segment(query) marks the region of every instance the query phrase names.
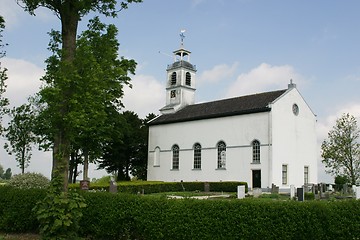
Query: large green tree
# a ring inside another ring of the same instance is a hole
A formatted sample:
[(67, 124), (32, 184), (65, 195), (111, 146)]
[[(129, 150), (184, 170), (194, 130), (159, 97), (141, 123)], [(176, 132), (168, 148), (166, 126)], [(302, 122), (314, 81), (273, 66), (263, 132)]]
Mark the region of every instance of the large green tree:
[(137, 114), (131, 111), (126, 111), (120, 114), (112, 121), (116, 123), (111, 139), (104, 147), (104, 153), (100, 163), (99, 168), (104, 169), (109, 173), (116, 173), (118, 181), (123, 180), (130, 180), (130, 175), (146, 181), (147, 164), (148, 138), (148, 127), (147, 122), (156, 116), (154, 114), (150, 114), (144, 119), (140, 119)]
[(56, 75), (52, 80), (51, 84), (53, 88), (53, 93), (54, 101), (47, 102), (49, 108), (54, 109), (50, 111), (56, 115), (50, 115), (53, 120), (52, 132), (53, 138), (53, 173), (60, 175), (63, 180), (63, 190), (67, 192), (68, 174), (71, 138), (71, 127), (74, 121), (73, 114), (81, 103), (78, 103), (73, 99), (77, 92), (74, 91), (74, 86), (76, 86), (79, 76), (74, 62), (76, 53), (76, 39), (78, 24), (81, 18), (91, 12), (98, 12), (107, 16), (111, 16), (115, 17), (120, 10), (127, 8), (129, 3), (136, 2), (140, 2), (143, 0), (128, 0), (124, 1), (110, 0), (17, 0), (19, 4), (23, 4), (23, 8), (31, 14), (39, 7), (44, 7), (49, 9), (55, 13), (59, 18), (61, 22), (61, 51), (60, 60)]
[(336, 120), (336, 123), (332, 130), (329, 131), (327, 140), (324, 140), (321, 146), (322, 151), (321, 155), (323, 159), (322, 162), (325, 164), (326, 170), (329, 173), (336, 176), (343, 176), (347, 177), (352, 185), (356, 184), (356, 182), (360, 180), (360, 146), (359, 142), (360, 138), (360, 130), (357, 124), (357, 121), (355, 117), (349, 114), (343, 114), (340, 118)]
[(20, 106), (15, 108), (10, 111), (10, 115), (11, 119), (8, 126), (5, 130), (5, 136), (9, 143), (5, 143), (4, 148), (10, 155), (14, 154), (19, 167), (20, 167), (22, 174), (24, 173), (26, 167), (28, 167), (31, 158), (32, 152), (32, 145), (36, 142), (36, 138), (33, 132), (34, 128), (34, 124), (35, 116), (31, 108), (31, 104), (24, 104)]
[[(7, 72), (7, 68), (4, 68), (0, 61), (0, 134), (2, 134), (3, 130), (2, 121), (2, 117), (7, 113), (8, 109), (7, 107), (9, 103), (8, 99), (4, 96), (6, 89)], [(3, 43), (3, 36), (2, 34), (5, 28), (5, 22), (4, 18), (0, 15), (0, 59), (4, 57), (6, 55), (6, 51), (2, 49), (8, 44)]]

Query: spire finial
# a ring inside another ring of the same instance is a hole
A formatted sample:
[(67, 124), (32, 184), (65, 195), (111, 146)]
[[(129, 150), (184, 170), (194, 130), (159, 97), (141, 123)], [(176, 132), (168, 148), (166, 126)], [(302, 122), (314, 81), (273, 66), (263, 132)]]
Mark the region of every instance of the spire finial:
[(183, 46), (185, 35), (184, 34), (186, 30), (184, 29), (183, 28), (180, 32), (181, 44), (181, 46)]

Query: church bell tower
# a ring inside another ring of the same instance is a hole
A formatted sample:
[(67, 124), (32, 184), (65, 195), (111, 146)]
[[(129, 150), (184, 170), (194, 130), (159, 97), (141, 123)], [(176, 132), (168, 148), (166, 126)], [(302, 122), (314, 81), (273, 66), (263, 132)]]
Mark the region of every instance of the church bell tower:
[(166, 96), (166, 106), (159, 110), (163, 114), (174, 113), (184, 107), (188, 105), (194, 104), (195, 100), (195, 81), (196, 69), (195, 65), (190, 63), (190, 56), (191, 52), (185, 49), (184, 46), (183, 41), (185, 37), (184, 34), (185, 30), (182, 30), (180, 35), (181, 39), (181, 44), (179, 49), (173, 52), (174, 56), (174, 62), (168, 65), (167, 69)]

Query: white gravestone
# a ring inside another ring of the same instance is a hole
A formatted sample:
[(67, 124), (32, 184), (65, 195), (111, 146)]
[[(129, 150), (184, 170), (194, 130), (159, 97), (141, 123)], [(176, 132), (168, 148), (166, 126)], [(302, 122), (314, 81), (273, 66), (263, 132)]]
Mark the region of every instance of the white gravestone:
[(290, 199), (294, 199), (296, 190), (294, 185), (290, 185)]
[(245, 198), (245, 186), (243, 185), (241, 185), (237, 187), (237, 197), (238, 199), (242, 199)]

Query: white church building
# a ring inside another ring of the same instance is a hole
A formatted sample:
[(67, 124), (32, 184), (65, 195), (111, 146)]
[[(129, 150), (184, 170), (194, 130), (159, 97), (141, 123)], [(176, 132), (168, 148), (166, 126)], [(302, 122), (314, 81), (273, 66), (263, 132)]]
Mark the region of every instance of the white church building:
[(160, 110), (161, 115), (150, 122), (149, 133), (147, 177), (148, 181), (166, 181), (170, 182), (189, 181), (243, 181), (248, 183), (249, 188), (271, 188), (272, 184), (278, 185), (280, 189), (286, 189), (293, 185), (297, 187), (310, 183), (317, 183), (316, 117), (291, 80), (286, 89), (272, 91), (203, 103), (195, 104), (196, 67), (190, 61), (190, 52), (181, 44), (180, 49), (174, 51), (174, 62), (167, 66), (166, 105)]

